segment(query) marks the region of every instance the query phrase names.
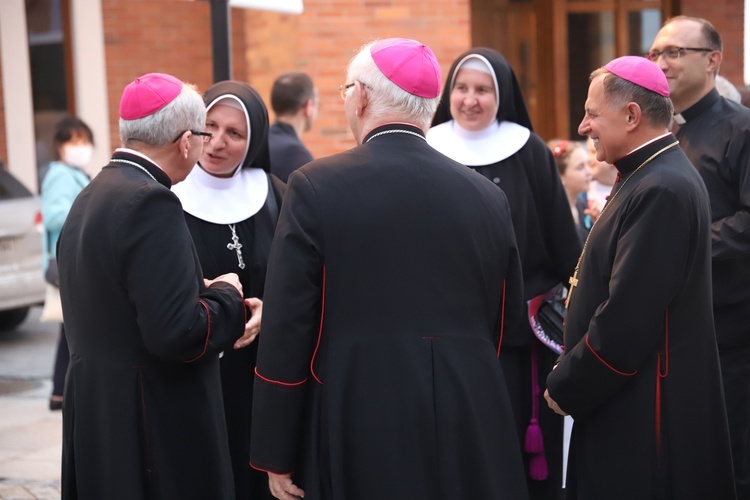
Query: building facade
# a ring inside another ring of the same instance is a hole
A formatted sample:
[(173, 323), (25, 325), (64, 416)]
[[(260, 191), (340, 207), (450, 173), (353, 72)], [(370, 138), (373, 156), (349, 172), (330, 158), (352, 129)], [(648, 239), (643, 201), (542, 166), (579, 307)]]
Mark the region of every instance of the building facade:
[[(317, 158), (354, 146), (337, 87), (344, 82), (346, 64), (358, 47), (374, 39), (397, 36), (418, 39), (433, 48), (446, 73), (454, 57), (473, 46), (489, 46), (503, 53), (517, 72), (535, 128), (543, 138), (562, 137), (578, 139), (575, 131), (582, 116), (590, 71), (617, 56), (645, 53), (664, 19), (680, 14), (709, 18), (723, 36), (725, 47), (721, 73), (737, 86), (743, 86), (743, 0), (484, 0), (304, 0), (304, 12), (298, 15), (242, 8), (230, 8), (231, 78), (250, 83), (268, 100), (273, 79), (282, 72), (302, 70), (312, 75), (320, 95), (319, 120), (303, 139)], [(2, 0), (0, 4), (0, 161), (33, 189), (38, 189), (37, 168), (51, 159), (51, 135), (54, 124), (64, 113), (77, 114), (94, 129), (96, 149), (92, 174), (96, 173), (119, 144), (117, 111), (122, 88), (138, 75), (149, 72), (169, 72), (204, 89), (213, 83), (211, 5), (205, 0)]]

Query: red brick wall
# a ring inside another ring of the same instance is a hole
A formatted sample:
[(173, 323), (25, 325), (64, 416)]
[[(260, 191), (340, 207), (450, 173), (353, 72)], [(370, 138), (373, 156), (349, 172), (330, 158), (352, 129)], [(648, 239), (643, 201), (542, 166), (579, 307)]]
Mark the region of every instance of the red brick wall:
[(744, 0), (683, 0), (681, 13), (688, 16), (705, 18), (711, 22), (721, 35), (723, 42), (723, 62), (719, 72), (738, 87), (744, 87)]
[[(0, 161), (7, 169), (7, 138), (6, 131), (4, 101), (3, 90), (3, 86), (4, 85), (0, 84)], [(2, 80), (2, 67), (0, 64), (0, 83)]]
[(305, 0), (305, 12), (301, 15), (290, 15), (270, 12), (248, 11), (246, 22), (248, 69), (246, 80), (257, 89), (266, 100), (270, 102), (270, 89), (274, 78), (283, 72), (295, 70), (308, 72), (314, 80), (320, 96), (319, 117), (313, 129), (302, 138), (315, 157), (325, 156), (353, 147), (355, 143), (345, 118), (343, 105), (337, 87), (344, 82), (346, 66), (359, 47), (377, 38), (406, 37), (419, 40), (432, 48), (438, 57), (445, 73), (456, 55), (470, 47), (469, 0), (444, 0), (429, 2), (421, 0), (364, 0), (355, 2), (340, 0)]

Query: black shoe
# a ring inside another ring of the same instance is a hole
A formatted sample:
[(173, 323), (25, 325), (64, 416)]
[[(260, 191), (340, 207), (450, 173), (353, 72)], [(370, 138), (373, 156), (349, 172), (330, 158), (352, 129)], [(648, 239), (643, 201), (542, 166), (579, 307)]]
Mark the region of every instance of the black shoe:
[(50, 398), (49, 403), (49, 409), (50, 411), (54, 411), (61, 410), (63, 406), (63, 402), (62, 399), (56, 399)]

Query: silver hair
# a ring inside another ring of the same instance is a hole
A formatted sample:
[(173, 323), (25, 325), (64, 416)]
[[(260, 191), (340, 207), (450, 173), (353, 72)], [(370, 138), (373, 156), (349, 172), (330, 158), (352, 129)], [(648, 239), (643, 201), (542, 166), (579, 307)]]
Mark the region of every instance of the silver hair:
[(441, 97), (425, 98), (414, 95), (402, 89), (386, 77), (376, 65), (371, 55), (370, 49), (377, 40), (363, 46), (350, 62), (347, 71), (347, 81), (351, 82), (358, 81), (366, 86), (369, 100), (368, 105), (369, 111), (374, 118), (397, 115), (407, 122), (412, 123), (423, 129), (428, 129)]
[(194, 85), (183, 83), (182, 91), (177, 97), (160, 110), (150, 115), (134, 120), (125, 120), (120, 118), (119, 122), (120, 138), (123, 144), (132, 141), (138, 141), (153, 146), (162, 146), (171, 142), (182, 132), (188, 130), (203, 130), (206, 119), (206, 107), (202, 98)]
[(591, 73), (590, 80), (593, 80), (600, 75), (605, 75), (602, 81), (605, 97), (611, 106), (624, 106), (631, 101), (638, 104), (644, 117), (648, 119), (653, 126), (663, 126), (669, 128), (672, 122), (674, 110), (671, 99), (644, 88), (620, 77), (602, 67)]

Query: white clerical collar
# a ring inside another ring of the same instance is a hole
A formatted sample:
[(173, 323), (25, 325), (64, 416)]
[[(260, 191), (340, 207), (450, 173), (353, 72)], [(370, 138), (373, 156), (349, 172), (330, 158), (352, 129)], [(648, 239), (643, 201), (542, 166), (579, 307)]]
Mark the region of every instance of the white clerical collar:
[(172, 186), (172, 191), (180, 198), (184, 211), (204, 221), (219, 224), (231, 224), (243, 221), (258, 213), (265, 203), (268, 194), (269, 184), (267, 174), (260, 168), (238, 168), (234, 175), (228, 178), (215, 177), (204, 171), (200, 166), (196, 165), (184, 181)]
[(680, 113), (673, 115), (674, 122), (679, 125), (682, 125), (686, 123), (686, 121), (684, 117), (683, 117), (681, 113)]
[(121, 152), (126, 153), (140, 157), (145, 160), (157, 167), (169, 177), (171, 178), (164, 170), (164, 169), (148, 156), (140, 152), (133, 149), (124, 147), (115, 148), (115, 152)]
[(667, 132), (644, 143), (630, 151), (626, 156), (628, 156), (634, 152), (645, 147), (650, 144), (659, 140), (671, 134), (671, 132)]
[(468, 166), (480, 166), (493, 164), (508, 158), (520, 150), (527, 142), (531, 133), (529, 129), (513, 122), (504, 121), (499, 124), (496, 120), (488, 127), (480, 131), (469, 131), (462, 128), (454, 119), (430, 128), (426, 133), (427, 142), (438, 151), (458, 162)]

